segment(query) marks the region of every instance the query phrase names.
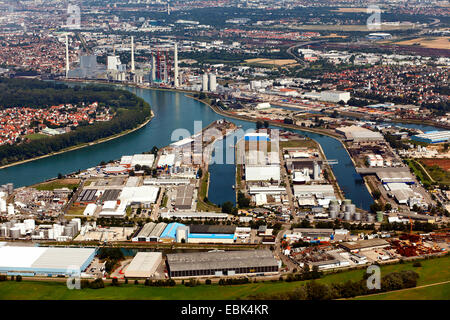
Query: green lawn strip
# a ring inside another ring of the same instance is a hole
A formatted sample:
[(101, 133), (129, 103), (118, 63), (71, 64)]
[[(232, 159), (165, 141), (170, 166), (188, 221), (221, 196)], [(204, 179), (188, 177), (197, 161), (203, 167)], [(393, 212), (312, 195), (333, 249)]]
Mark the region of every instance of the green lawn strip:
[[(112, 287), (108, 283), (104, 289), (97, 289), (69, 290), (63, 282), (24, 281), (20, 282), (10, 281), (0, 282), (0, 299), (46, 299), (50, 300), (57, 299), (156, 299), (171, 299), (175, 300), (192, 299), (206, 300), (213, 299), (232, 299), (245, 298), (259, 293), (272, 294), (290, 291), (306, 283), (305, 281), (297, 282), (264, 282), (229, 286), (207, 285), (201, 285), (194, 287), (187, 287), (180, 285), (164, 288), (130, 284), (123, 284), (119, 287)], [(382, 276), (392, 272), (397, 272), (403, 270), (415, 270), (420, 276), (417, 286), (446, 281), (450, 280), (450, 255), (445, 257), (420, 261), (423, 267), (412, 267), (413, 262), (408, 263), (382, 266), (381, 271)], [(361, 279), (366, 269), (360, 269), (327, 275), (317, 281), (328, 284)]]
[(413, 288), (405, 290), (399, 291), (395, 291), (381, 294), (377, 295), (365, 296), (354, 298), (354, 300), (450, 300), (450, 283), (446, 283), (433, 286), (426, 287), (420, 288)]

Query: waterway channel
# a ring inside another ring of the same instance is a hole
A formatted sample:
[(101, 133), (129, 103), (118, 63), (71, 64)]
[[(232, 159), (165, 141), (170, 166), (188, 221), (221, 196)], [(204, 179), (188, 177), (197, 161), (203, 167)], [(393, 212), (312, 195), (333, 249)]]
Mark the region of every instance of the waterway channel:
[[(76, 150), (6, 168), (0, 170), (0, 184), (11, 182), (17, 187), (34, 184), (56, 176), (60, 173), (65, 174), (97, 166), (100, 162), (119, 158), (123, 155), (129, 155), (151, 150), (152, 146), (163, 147), (183, 137), (176, 134), (172, 136), (176, 129), (185, 129), (185, 133), (193, 134), (213, 121), (224, 117), (217, 114), (204, 104), (186, 96), (186, 93), (128, 87), (128, 89), (144, 99), (150, 104), (155, 115), (151, 122), (141, 129), (116, 139)], [(333, 171), (341, 188), (349, 199), (359, 207), (368, 210), (373, 200), (361, 178), (356, 172), (348, 153), (339, 141), (330, 137), (308, 132), (296, 131), (315, 140), (320, 143), (327, 158), (338, 160), (338, 164), (332, 166)], [(232, 187), (235, 183), (235, 164), (210, 164), (210, 185), (208, 199), (214, 203), (221, 204), (227, 201), (235, 202), (235, 192)], [(230, 140), (226, 139), (218, 147), (217, 152), (222, 148), (226, 158), (233, 159), (234, 146)], [(229, 119), (241, 127), (244, 131), (254, 129), (256, 125), (252, 122)], [(202, 126), (194, 125), (194, 121), (200, 121)]]

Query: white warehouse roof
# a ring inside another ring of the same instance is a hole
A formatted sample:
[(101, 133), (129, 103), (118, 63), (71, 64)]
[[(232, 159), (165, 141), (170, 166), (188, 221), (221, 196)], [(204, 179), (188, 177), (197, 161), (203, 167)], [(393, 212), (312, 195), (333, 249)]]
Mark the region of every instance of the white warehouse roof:
[(69, 274), (71, 270), (78, 269), (82, 271), (89, 265), (96, 253), (96, 249), (86, 248), (54, 248), (32, 247), (6, 246), (0, 247), (0, 272), (30, 273), (31, 276), (33, 273), (44, 274)]
[(129, 265), (125, 271), (125, 277), (130, 278), (148, 278), (152, 276), (162, 261), (162, 252), (138, 252)]
[(280, 179), (280, 166), (278, 165), (255, 166), (246, 165), (245, 168), (245, 180), (248, 181), (265, 181), (273, 179), (274, 180), (279, 181)]

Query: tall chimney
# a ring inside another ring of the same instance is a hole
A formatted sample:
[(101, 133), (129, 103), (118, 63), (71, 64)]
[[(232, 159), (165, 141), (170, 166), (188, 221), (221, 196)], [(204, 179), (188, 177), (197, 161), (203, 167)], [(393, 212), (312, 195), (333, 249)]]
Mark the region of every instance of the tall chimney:
[(134, 36), (131, 36), (131, 71), (134, 72), (135, 70), (134, 52)]
[(152, 53), (152, 67), (151, 76), (152, 82), (155, 82), (156, 78), (156, 64), (155, 57)]
[(66, 78), (68, 78), (69, 68), (70, 68), (69, 57), (69, 53), (68, 38), (68, 34), (66, 34), (65, 37), (66, 54)]
[(174, 46), (174, 86), (177, 87), (179, 86), (179, 82), (178, 59), (178, 54), (177, 43), (175, 43)]

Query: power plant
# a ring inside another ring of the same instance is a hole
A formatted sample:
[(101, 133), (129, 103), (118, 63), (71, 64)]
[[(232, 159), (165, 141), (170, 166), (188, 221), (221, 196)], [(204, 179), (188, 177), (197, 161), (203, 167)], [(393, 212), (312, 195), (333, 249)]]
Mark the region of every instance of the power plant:
[[(86, 56), (80, 55), (80, 67), (70, 70), (68, 41), (68, 37), (66, 34), (66, 65), (65, 69), (66, 78), (85, 78), (85, 74), (91, 78), (104, 79), (121, 82), (131, 82), (141, 84), (146, 83), (158, 85), (169, 85), (173, 84), (173, 87), (178, 88), (182, 85), (178, 63), (178, 44), (175, 42), (171, 45), (158, 46), (150, 51), (149, 67), (144, 71), (141, 65), (136, 66), (134, 36), (131, 36), (130, 43), (130, 52), (131, 58), (129, 64), (124, 64), (121, 60), (120, 55), (116, 54), (116, 48), (113, 43), (113, 54), (106, 57), (106, 69), (100, 65), (95, 65), (96, 56), (89, 54), (89, 64), (86, 64)], [(206, 85), (205, 90), (214, 91), (217, 86), (215, 74), (209, 74), (209, 80), (206, 74)], [(126, 45), (122, 45), (121, 51), (126, 51)], [(173, 59), (171, 59), (171, 46), (173, 46)]]

